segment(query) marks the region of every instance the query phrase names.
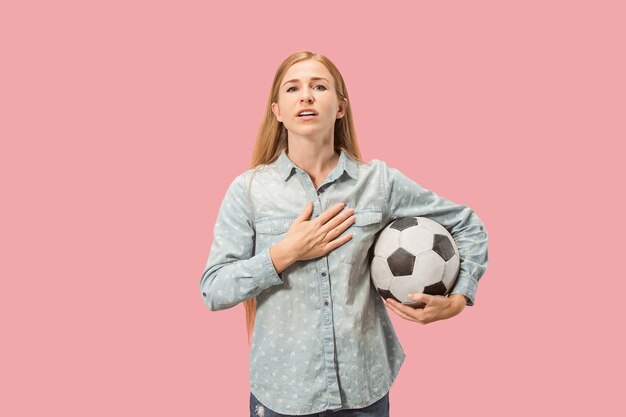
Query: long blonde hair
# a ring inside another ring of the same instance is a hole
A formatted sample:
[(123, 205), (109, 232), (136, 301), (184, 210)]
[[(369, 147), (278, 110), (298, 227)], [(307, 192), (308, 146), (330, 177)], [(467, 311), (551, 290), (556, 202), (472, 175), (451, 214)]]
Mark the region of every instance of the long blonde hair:
[[(278, 102), (280, 83), (288, 70), (295, 63), (310, 59), (314, 59), (322, 63), (329, 71), (334, 78), (337, 97), (345, 100), (345, 107), (344, 116), (336, 120), (334, 130), (334, 147), (336, 152), (343, 150), (357, 161), (362, 162), (360, 150), (356, 136), (349, 97), (344, 80), (336, 66), (326, 56), (306, 51), (299, 51), (286, 58), (277, 70), (273, 81), (264, 116), (259, 128), (251, 160), (251, 168), (274, 162), (283, 150), (288, 148), (287, 131), (282, 122), (278, 122), (271, 108), (273, 102)], [(248, 343), (251, 341), (256, 313), (256, 297), (244, 302)]]

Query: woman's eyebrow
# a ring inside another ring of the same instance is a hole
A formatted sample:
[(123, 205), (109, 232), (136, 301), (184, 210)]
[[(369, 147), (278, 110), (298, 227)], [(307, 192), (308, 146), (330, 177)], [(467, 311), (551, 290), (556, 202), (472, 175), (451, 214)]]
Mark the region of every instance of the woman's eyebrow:
[[(325, 78), (321, 77), (312, 77), (309, 79), (314, 80), (324, 80), (328, 82), (329, 81)], [(298, 82), (301, 80), (297, 79), (291, 79), (293, 80), (289, 80), (284, 83), (283, 86), (291, 82)]]

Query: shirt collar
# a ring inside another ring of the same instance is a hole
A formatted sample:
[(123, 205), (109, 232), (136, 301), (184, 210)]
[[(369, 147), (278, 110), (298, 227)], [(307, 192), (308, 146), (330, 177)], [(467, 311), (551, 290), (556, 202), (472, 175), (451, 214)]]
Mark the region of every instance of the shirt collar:
[[(351, 177), (357, 179), (357, 166), (355, 161), (342, 149), (340, 149), (340, 155), (338, 163), (334, 170), (329, 174), (328, 179), (330, 181), (340, 177), (344, 171)], [(275, 163), (282, 177), (286, 182), (290, 177), (294, 170), (302, 170), (289, 159), (286, 153), (286, 149), (283, 149)]]

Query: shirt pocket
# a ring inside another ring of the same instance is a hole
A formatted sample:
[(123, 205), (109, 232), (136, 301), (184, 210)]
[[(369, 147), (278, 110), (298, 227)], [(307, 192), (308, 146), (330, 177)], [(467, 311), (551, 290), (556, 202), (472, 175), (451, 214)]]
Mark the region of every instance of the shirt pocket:
[(368, 261), (369, 250), (373, 243), (377, 234), (382, 228), (382, 209), (363, 209), (354, 211), (355, 221), (343, 234), (348, 234), (352, 233), (353, 237), (347, 242), (334, 250), (335, 254), (341, 262), (346, 262), (351, 264), (364, 262)]
[(362, 210), (355, 210), (354, 217), (355, 215), (355, 223), (351, 226), (362, 227), (369, 226), (375, 224), (379, 224), (382, 220), (382, 209), (364, 209)]
[(255, 252), (260, 253), (261, 252), (282, 240), (296, 218), (295, 216), (281, 216), (279, 217), (268, 217), (257, 220), (255, 225), (256, 229)]

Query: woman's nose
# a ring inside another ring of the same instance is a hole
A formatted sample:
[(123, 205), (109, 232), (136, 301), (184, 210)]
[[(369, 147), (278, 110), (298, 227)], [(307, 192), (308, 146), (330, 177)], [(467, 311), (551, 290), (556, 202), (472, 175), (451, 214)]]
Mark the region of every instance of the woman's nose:
[(308, 90), (303, 89), (302, 92), (301, 101), (305, 101), (312, 102), (313, 97), (312, 96)]

